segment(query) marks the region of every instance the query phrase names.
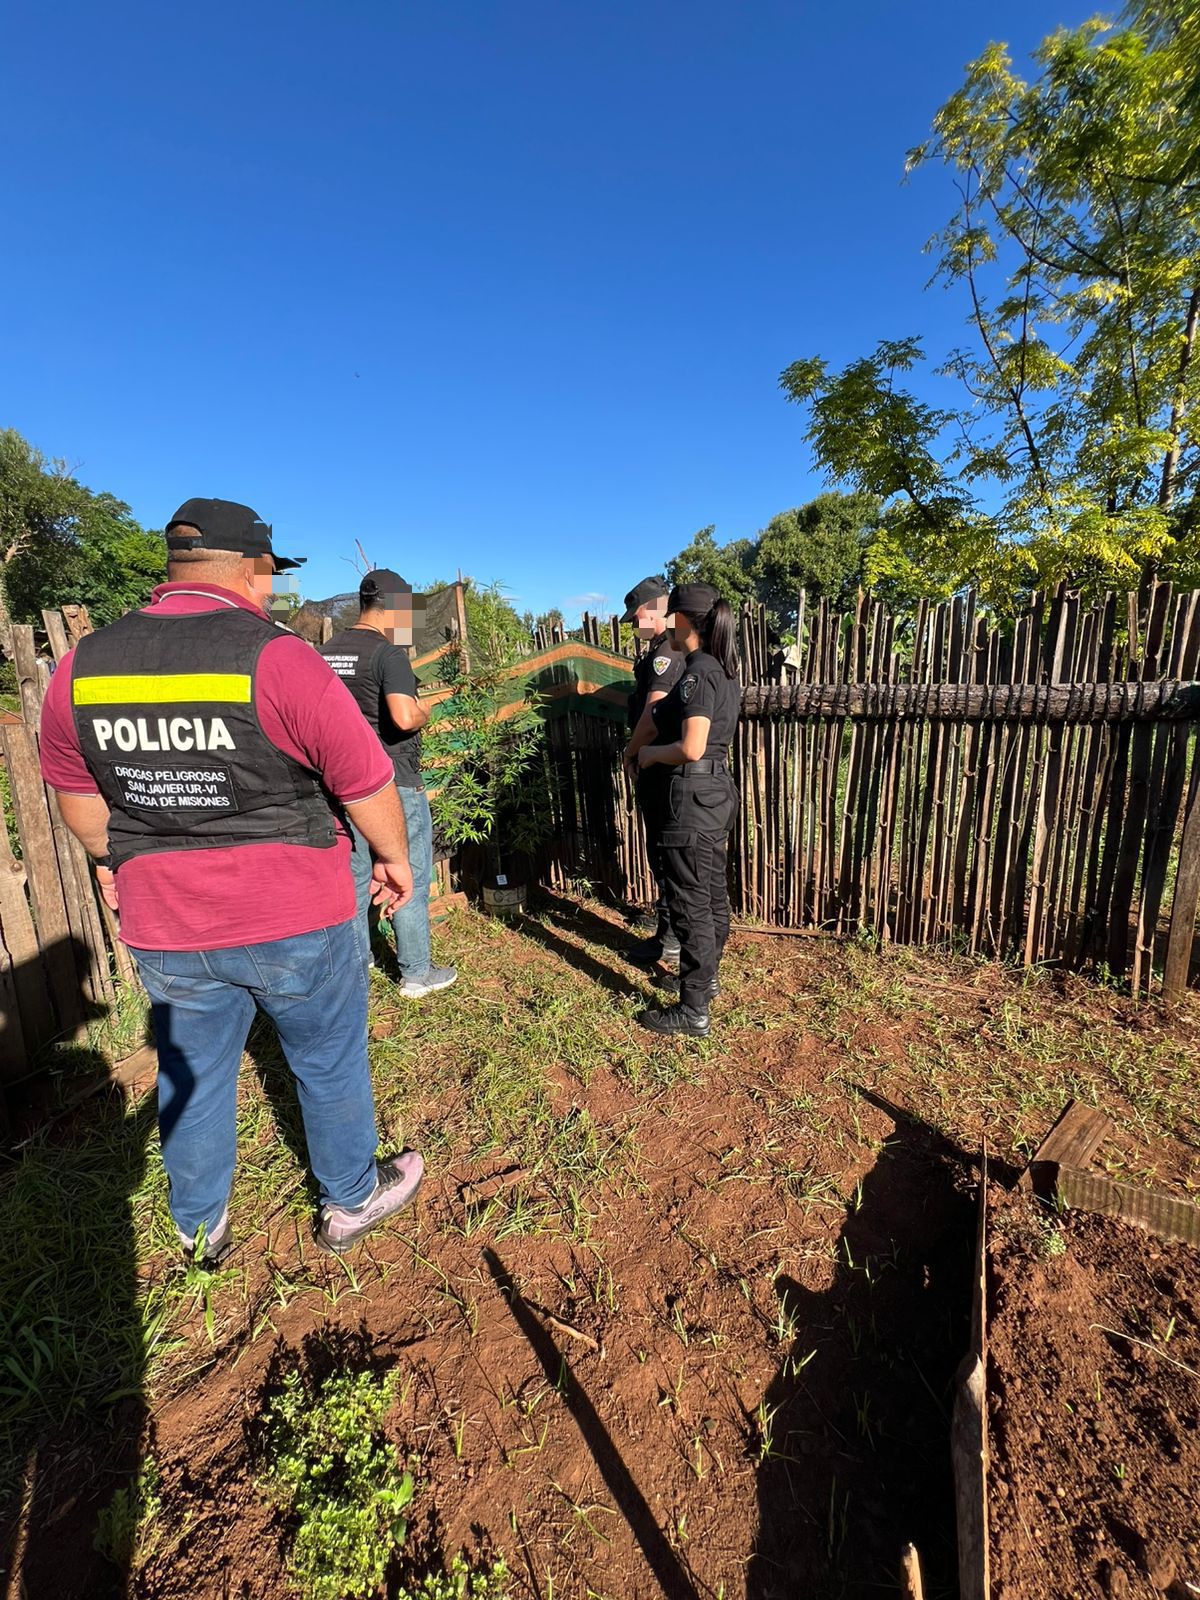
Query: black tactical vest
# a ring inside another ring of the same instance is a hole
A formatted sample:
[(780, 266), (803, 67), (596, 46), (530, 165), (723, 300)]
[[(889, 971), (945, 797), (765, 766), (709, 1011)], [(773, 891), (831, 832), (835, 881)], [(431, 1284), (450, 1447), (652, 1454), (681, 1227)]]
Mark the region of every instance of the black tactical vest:
[(156, 851), (282, 843), (318, 848), (331, 848), (336, 840), (333, 812), (315, 774), (285, 755), (264, 734), (255, 711), (255, 677), (261, 652), (280, 632), (267, 618), (233, 608), (184, 616), (135, 611), (78, 643), (73, 660), (72, 703), (82, 754), (111, 810), (108, 832), (114, 868), (133, 857)]

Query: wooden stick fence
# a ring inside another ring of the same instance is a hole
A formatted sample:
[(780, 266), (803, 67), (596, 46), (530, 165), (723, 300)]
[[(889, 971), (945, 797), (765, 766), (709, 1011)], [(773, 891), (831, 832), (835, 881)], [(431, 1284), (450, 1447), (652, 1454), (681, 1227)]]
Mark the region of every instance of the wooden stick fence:
[[(64, 826), (55, 796), (41, 781), (38, 754), (38, 727), (42, 702), (50, 673), (50, 662), (36, 653), (32, 627), (14, 628), (15, 663), (21, 704), (21, 720), (0, 726), (0, 744), (20, 850), (13, 850), (6, 827), (0, 829), (0, 1121), (3, 1116), (4, 1090), (29, 1073), (39, 1051), (52, 1040), (80, 1038), (88, 1020), (108, 1013), (116, 998), (116, 984), (134, 979), (133, 961), (116, 937), (114, 917), (99, 897), (87, 853)], [(43, 612), (44, 626), (54, 660), (59, 659), (91, 626), (84, 606)]]
[[(769, 924), (944, 946), (1036, 963), (1105, 968), (1139, 993), (1178, 998), (1189, 978), (1200, 889), (1200, 682), (1200, 592), (1174, 596), (1169, 585), (1157, 585), (1140, 615), (1136, 597), (1108, 595), (1089, 608), (1064, 587), (1038, 596), (1009, 627), (987, 622), (970, 592), (899, 617), (865, 594), (841, 615), (825, 601), (799, 596), (795, 646), (786, 651), (772, 640), (762, 607), (747, 607), (738, 622), (744, 705), (732, 758), (742, 800), (730, 868), (735, 911)], [(575, 715), (552, 731), (552, 755), (568, 795), (552, 868), (562, 876), (590, 876), (635, 902), (654, 897), (641, 831), (619, 763), (623, 729)], [(618, 626), (587, 617), (584, 636), (594, 644), (620, 640)]]
[[(900, 617), (866, 595), (846, 614), (803, 594), (798, 597), (796, 644), (786, 650), (773, 639), (762, 607), (745, 607), (738, 622), (744, 706), (732, 756), (742, 802), (730, 856), (735, 911), (769, 925), (934, 945), (1081, 968), (1105, 967), (1139, 994), (1178, 998), (1189, 981), (1200, 892), (1200, 593), (1179, 595), (1159, 584), (1140, 613), (1136, 598), (1110, 595), (1089, 608), (1067, 589), (1036, 597), (1010, 627), (987, 622), (969, 593)], [(28, 627), (14, 630), (22, 718), (0, 727), (0, 745), (21, 847), (17, 854), (0, 828), (0, 1089), (21, 1075), (46, 1042), (79, 1034), (88, 1019), (107, 1009), (134, 968), (95, 889), (86, 854), (67, 831), (38, 771), (37, 726), (49, 669)], [(612, 719), (572, 711), (546, 726), (555, 833), (544, 863), (552, 884), (583, 876), (638, 904), (655, 898), (640, 820), (619, 761), (625, 731)], [(90, 628), (85, 607), (43, 613), (46, 636), (56, 660)], [(591, 646), (625, 654), (619, 619), (586, 616), (583, 631)]]

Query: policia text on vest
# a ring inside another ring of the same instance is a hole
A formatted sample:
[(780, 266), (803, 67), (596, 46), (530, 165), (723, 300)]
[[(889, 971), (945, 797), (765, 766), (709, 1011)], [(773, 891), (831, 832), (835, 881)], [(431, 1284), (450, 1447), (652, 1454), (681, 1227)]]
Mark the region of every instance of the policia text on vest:
[[(81, 749), (111, 810), (108, 837), (114, 866), (149, 851), (206, 848), (271, 841), (331, 849), (335, 842), (334, 815), (314, 775), (287, 756), (264, 734), (255, 711), (254, 676), (261, 651), (280, 634), (264, 616), (233, 609), (222, 613), (167, 615), (136, 611), (81, 641), (76, 649), (72, 683), (72, 708)], [(206, 670), (177, 670), (191, 661)]]

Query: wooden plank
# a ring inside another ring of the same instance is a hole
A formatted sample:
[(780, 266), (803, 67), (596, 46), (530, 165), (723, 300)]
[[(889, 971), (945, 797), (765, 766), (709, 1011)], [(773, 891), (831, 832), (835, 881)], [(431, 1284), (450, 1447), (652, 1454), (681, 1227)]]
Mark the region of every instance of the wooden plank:
[(1074, 1208), (1111, 1217), (1141, 1228), (1165, 1240), (1200, 1247), (1200, 1207), (1180, 1197), (1119, 1182), (1099, 1173), (1086, 1171), (1066, 1163), (1058, 1167), (1055, 1192), (1062, 1202)]
[(952, 683), (930, 680), (898, 683), (831, 681), (808, 683), (746, 685), (742, 697), (742, 716), (752, 719), (782, 716), (894, 721), (1072, 724), (1200, 722), (1200, 683), (1164, 680), (1090, 683)]
[[(1121, 841), (1117, 857), (1107, 918), (1108, 924), (1107, 951), (1109, 970), (1115, 974), (1123, 974), (1128, 964), (1130, 915), (1137, 865), (1144, 837), (1149, 799), (1152, 728), (1140, 722), (1133, 730), (1129, 766), (1129, 792)], [(1145, 635), (1142, 674), (1147, 680), (1156, 677), (1171, 595), (1170, 584), (1155, 585), (1151, 600)]]
[(55, 661), (60, 662), (72, 646), (68, 636), (61, 612), (56, 609), (43, 609), (42, 614), (45, 629)]
[(32, 627), (27, 625), (17, 625), (13, 627), (14, 647), (14, 661), (23, 720), (28, 727), (36, 731), (40, 721), (40, 714), (43, 695), (43, 680), (39, 670)]
[[(1112, 744), (1108, 729), (1094, 728), (1086, 737), (1086, 755), (1080, 776), (1076, 814), (1077, 833), (1073, 866), (1064, 904), (1063, 954), (1068, 963), (1075, 964), (1080, 960), (1084, 940), (1082, 936), (1088, 901), (1096, 883), (1107, 773)], [(1094, 681), (1110, 681), (1116, 617), (1115, 596), (1109, 591), (1097, 608), (1097, 633), (1092, 675)]]
[(1165, 1003), (1176, 1004), (1186, 992), (1196, 927), (1197, 911), (1200, 906), (1200, 739), (1193, 754), (1188, 798), (1180, 846), (1163, 975), (1162, 993)]
[(1043, 1193), (1043, 1182), (1052, 1182), (1054, 1173), (1060, 1165), (1085, 1168), (1111, 1131), (1111, 1121), (1103, 1113), (1073, 1099), (1064, 1110), (1038, 1148), (1018, 1181), (1018, 1187)]
[[(2, 904), (0, 904), (0, 1090), (4, 1083), (13, 1081), (22, 1075), (29, 1050), (25, 1038), (18, 984), (18, 969), (6, 944)], [(3, 1111), (3, 1095), (0, 1091), (0, 1113)], [(0, 1126), (0, 1136), (6, 1130)]]
[(45, 791), (39, 771), (35, 735), (29, 726), (7, 726), (0, 730), (11, 783), (38, 943), (59, 1028), (69, 1034), (81, 1022), (83, 1011), (79, 977), (76, 971), (72, 941)]
[[(1188, 746), (1195, 730), (1183, 725), (1164, 725), (1157, 731), (1154, 774), (1145, 843), (1132, 981), (1134, 993), (1150, 990), (1156, 937), (1172, 845), (1176, 832), (1186, 772)], [(1193, 593), (1181, 602), (1172, 644), (1172, 668), (1183, 677), (1194, 677), (1200, 665), (1200, 595)]]
[[(918, 720), (910, 729), (905, 729), (903, 767), (900, 792), (900, 852), (894, 937), (898, 942), (909, 943), (915, 919), (920, 886), (920, 864), (916, 861), (919, 820), (919, 796), (924, 722)], [(927, 682), (934, 629), (927, 602), (918, 601), (911, 676), (912, 684)]]
[[(1022, 818), (1026, 795), (1026, 768), (1029, 745), (1029, 728), (1023, 724), (1013, 728), (1004, 745), (996, 830), (995, 858), (990, 882), (989, 929), (991, 948), (996, 955), (1004, 954), (1008, 947), (1011, 908), (1014, 900), (1013, 881), (1017, 872)], [(1013, 671), (1016, 681), (1026, 681), (1039, 658), (1041, 607), (1041, 595), (1032, 596), (1030, 612), (1018, 622), (1014, 653)]]
[[(1040, 788), (1036, 809), (1029, 907), (1027, 914), (1024, 950), (1025, 964), (1032, 964), (1041, 957), (1041, 933), (1049, 884), (1049, 859), (1052, 849), (1062, 776), (1063, 727), (1060, 723), (1050, 732), (1046, 759), (1037, 763)], [(1068, 651), (1073, 607), (1078, 604), (1060, 588), (1052, 614), (1047, 655), (1047, 677), (1049, 686), (1059, 684), (1064, 674), (1064, 663)]]
[(70, 643), (73, 647), (82, 637), (94, 631), (87, 607), (81, 604), (63, 604), (61, 611)]
[(47, 787), (45, 791), (51, 827), (58, 863), (58, 872), (72, 938), (75, 942), (76, 965), (84, 985), (85, 998), (94, 1004), (103, 1006), (111, 1003), (115, 997), (109, 965), (109, 955), (93, 891), (91, 871), (86, 851), (65, 826), (55, 791)]
[(901, 1560), (901, 1586), (904, 1600), (924, 1600), (925, 1593), (921, 1566), (917, 1549), (911, 1542), (903, 1550)]
[[(6, 827), (0, 825), (0, 941), (7, 972), (5, 1013), (10, 1024), (4, 1035), (4, 1070), (11, 1076), (19, 1076), (25, 1069), (25, 1057), (55, 1035), (54, 1019), (27, 892), (27, 876), (23, 862), (12, 853)], [(8, 990), (15, 996), (16, 1008), (8, 1011)], [(0, 759), (5, 759), (0, 739)]]
[(988, 1490), (989, 1452), (986, 1380), (988, 1351), (986, 1286), (988, 1154), (986, 1144), (982, 1155), (972, 1291), (971, 1339), (968, 1351), (958, 1371), (951, 1425), (951, 1444), (957, 1519), (959, 1590), (960, 1600), (990, 1600), (990, 1568)]

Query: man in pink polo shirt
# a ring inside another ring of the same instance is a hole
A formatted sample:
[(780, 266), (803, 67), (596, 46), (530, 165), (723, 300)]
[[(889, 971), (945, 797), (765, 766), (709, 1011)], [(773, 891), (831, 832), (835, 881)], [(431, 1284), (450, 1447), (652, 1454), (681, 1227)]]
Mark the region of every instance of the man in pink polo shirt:
[(416, 1151), (376, 1162), (377, 1133), (366, 1049), (367, 979), (358, 949), (350, 837), (342, 812), (371, 846), (375, 900), (387, 913), (413, 893), (405, 828), (390, 761), (344, 687), (316, 650), (269, 622), (263, 610), (277, 571), (300, 563), (273, 553), (270, 528), (248, 507), (222, 500), (192, 499), (167, 523), (168, 576), (147, 607), (82, 640), (53, 675), (42, 712), (42, 774), (57, 793), (65, 822), (94, 858), (101, 891), (114, 908), (151, 1000), (158, 1046), (159, 1126), (172, 1212), (184, 1250), (205, 1265), (217, 1264), (233, 1246), (228, 1204), (236, 1159), (236, 1079), (250, 1024), (259, 1007), (273, 1019), (298, 1086), (310, 1160), (322, 1197), (317, 1242), (339, 1254), (414, 1198), (424, 1167)]

